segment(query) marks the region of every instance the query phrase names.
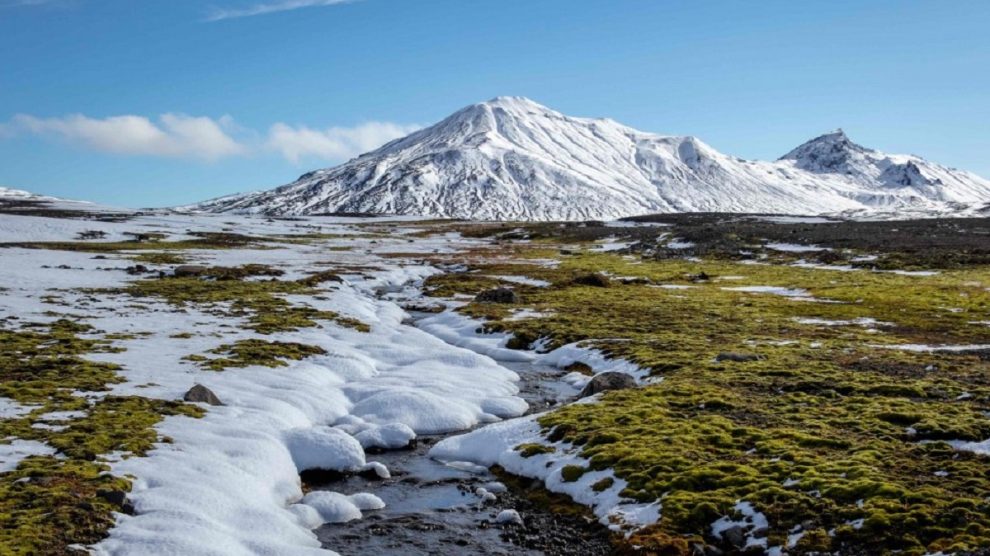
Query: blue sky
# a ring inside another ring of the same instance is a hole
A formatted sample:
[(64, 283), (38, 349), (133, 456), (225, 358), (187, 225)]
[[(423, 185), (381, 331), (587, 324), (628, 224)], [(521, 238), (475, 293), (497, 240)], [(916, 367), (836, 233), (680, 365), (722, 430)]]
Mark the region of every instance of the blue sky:
[(647, 132), (696, 135), (723, 152), (747, 158), (773, 159), (815, 135), (840, 126), (860, 144), (892, 152), (909, 152), (990, 177), (990, 1), (874, 1), (450, 0), (166, 0), (0, 0), (0, 185), (124, 206), (164, 206), (284, 184), (310, 169), (331, 166), (417, 126), (432, 123), (465, 105), (500, 95), (522, 95), (571, 115), (609, 117)]

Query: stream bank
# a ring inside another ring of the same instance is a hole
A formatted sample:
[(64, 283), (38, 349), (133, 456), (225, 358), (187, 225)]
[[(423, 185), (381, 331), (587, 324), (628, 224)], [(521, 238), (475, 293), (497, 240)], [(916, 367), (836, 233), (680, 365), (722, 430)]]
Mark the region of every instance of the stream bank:
[[(586, 507), (578, 505), (565, 496), (548, 492), (541, 481), (506, 475), (502, 472), (467, 463), (443, 463), (429, 457), (430, 448), (442, 439), (470, 431), (455, 431), (442, 435), (419, 436), (409, 448), (375, 453), (375, 459), (390, 469), (391, 477), (385, 480), (361, 475), (304, 477), (306, 490), (330, 490), (344, 494), (372, 492), (386, 503), (385, 509), (367, 513), (363, 519), (337, 524), (325, 524), (315, 531), (323, 546), (346, 556), (362, 554), (392, 555), (565, 556), (593, 556), (613, 554), (612, 532), (602, 525)], [(519, 375), (519, 394), (529, 405), (528, 414), (546, 410), (573, 399), (578, 391), (559, 380), (567, 371), (532, 363), (498, 361)], [(504, 509), (518, 512), (521, 523), (498, 519)]]

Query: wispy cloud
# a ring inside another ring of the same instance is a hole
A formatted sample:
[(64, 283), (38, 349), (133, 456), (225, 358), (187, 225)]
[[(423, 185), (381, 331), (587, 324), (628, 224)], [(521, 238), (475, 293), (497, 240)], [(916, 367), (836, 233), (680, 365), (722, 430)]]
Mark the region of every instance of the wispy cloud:
[(150, 156), (213, 161), (224, 158), (268, 153), (280, 155), (293, 164), (303, 161), (340, 162), (374, 149), (388, 142), (417, 130), (421, 126), (372, 121), (349, 127), (338, 126), (322, 129), (278, 123), (273, 124), (266, 134), (239, 126), (229, 115), (215, 119), (166, 112), (155, 120), (139, 115), (122, 115), (103, 118), (93, 118), (81, 114), (44, 118), (23, 114), (16, 115), (8, 122), (0, 122), (0, 139), (12, 139), (19, 135), (31, 135), (53, 139), (98, 152), (124, 156)]
[(250, 17), (313, 7), (324, 7), (354, 2), (359, 0), (276, 0), (271, 2), (259, 3), (240, 8), (213, 8), (204, 20), (211, 22), (236, 18)]
[(303, 126), (293, 127), (279, 122), (270, 128), (266, 147), (280, 153), (291, 162), (296, 163), (305, 158), (311, 158), (323, 160), (345, 160), (374, 149), (390, 141), (405, 136), (421, 127), (414, 125), (404, 125), (386, 122), (368, 122), (352, 127), (333, 127), (323, 130), (314, 129)]
[(61, 3), (62, 0), (5, 0), (0, 2), (0, 8), (33, 6), (37, 6)]
[(54, 137), (97, 151), (123, 155), (139, 155), (213, 160), (246, 153), (248, 149), (227, 133), (233, 126), (233, 120), (226, 116), (216, 120), (206, 117), (198, 117), (168, 113), (160, 116), (157, 123), (143, 116), (126, 115), (97, 119), (81, 115), (74, 115), (58, 118), (42, 118), (21, 114), (16, 116), (5, 126), (7, 134), (27, 133), (41, 136)]

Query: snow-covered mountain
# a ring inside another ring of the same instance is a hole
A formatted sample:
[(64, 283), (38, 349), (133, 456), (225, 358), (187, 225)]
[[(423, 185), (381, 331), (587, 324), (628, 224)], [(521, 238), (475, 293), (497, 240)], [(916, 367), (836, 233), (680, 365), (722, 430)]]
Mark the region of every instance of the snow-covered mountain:
[(270, 191), (230, 196), (183, 208), (216, 212), (228, 211), (276, 214), (315, 214), (335, 212), (367, 212), (498, 220), (551, 220), (606, 219), (647, 213), (703, 211), (808, 214), (874, 211), (948, 212), (990, 201), (990, 181), (970, 173), (940, 166), (915, 156), (886, 154), (854, 144), (841, 130), (812, 139), (774, 162), (744, 160), (720, 153), (694, 136), (664, 136), (638, 131), (608, 119), (573, 118), (521, 97), (501, 97), (462, 109), (442, 121), (336, 167), (307, 173), (295, 182)]
[(0, 186), (0, 200), (30, 200), (47, 199), (47, 198), (27, 191), (9, 188)]

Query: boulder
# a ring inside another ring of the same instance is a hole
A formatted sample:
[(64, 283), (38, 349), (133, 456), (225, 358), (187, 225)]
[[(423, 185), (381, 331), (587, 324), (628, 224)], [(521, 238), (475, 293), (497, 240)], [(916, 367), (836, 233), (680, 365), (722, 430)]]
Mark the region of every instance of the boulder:
[(220, 399), (209, 389), (204, 386), (199, 384), (196, 384), (186, 392), (183, 397), (184, 401), (191, 402), (200, 402), (215, 406), (220, 406), (224, 405)]
[(520, 296), (513, 290), (505, 287), (500, 287), (493, 289), (484, 291), (480, 293), (475, 297), (475, 301), (485, 303), (499, 303), (510, 304), (519, 303), (521, 300)]
[(174, 268), (173, 274), (177, 277), (183, 277), (200, 276), (206, 273), (207, 269), (205, 266), (195, 265), (182, 265)]
[(631, 388), (636, 387), (636, 380), (631, 376), (624, 373), (608, 371), (598, 374), (593, 377), (579, 394), (578, 398), (584, 398), (601, 392)]

